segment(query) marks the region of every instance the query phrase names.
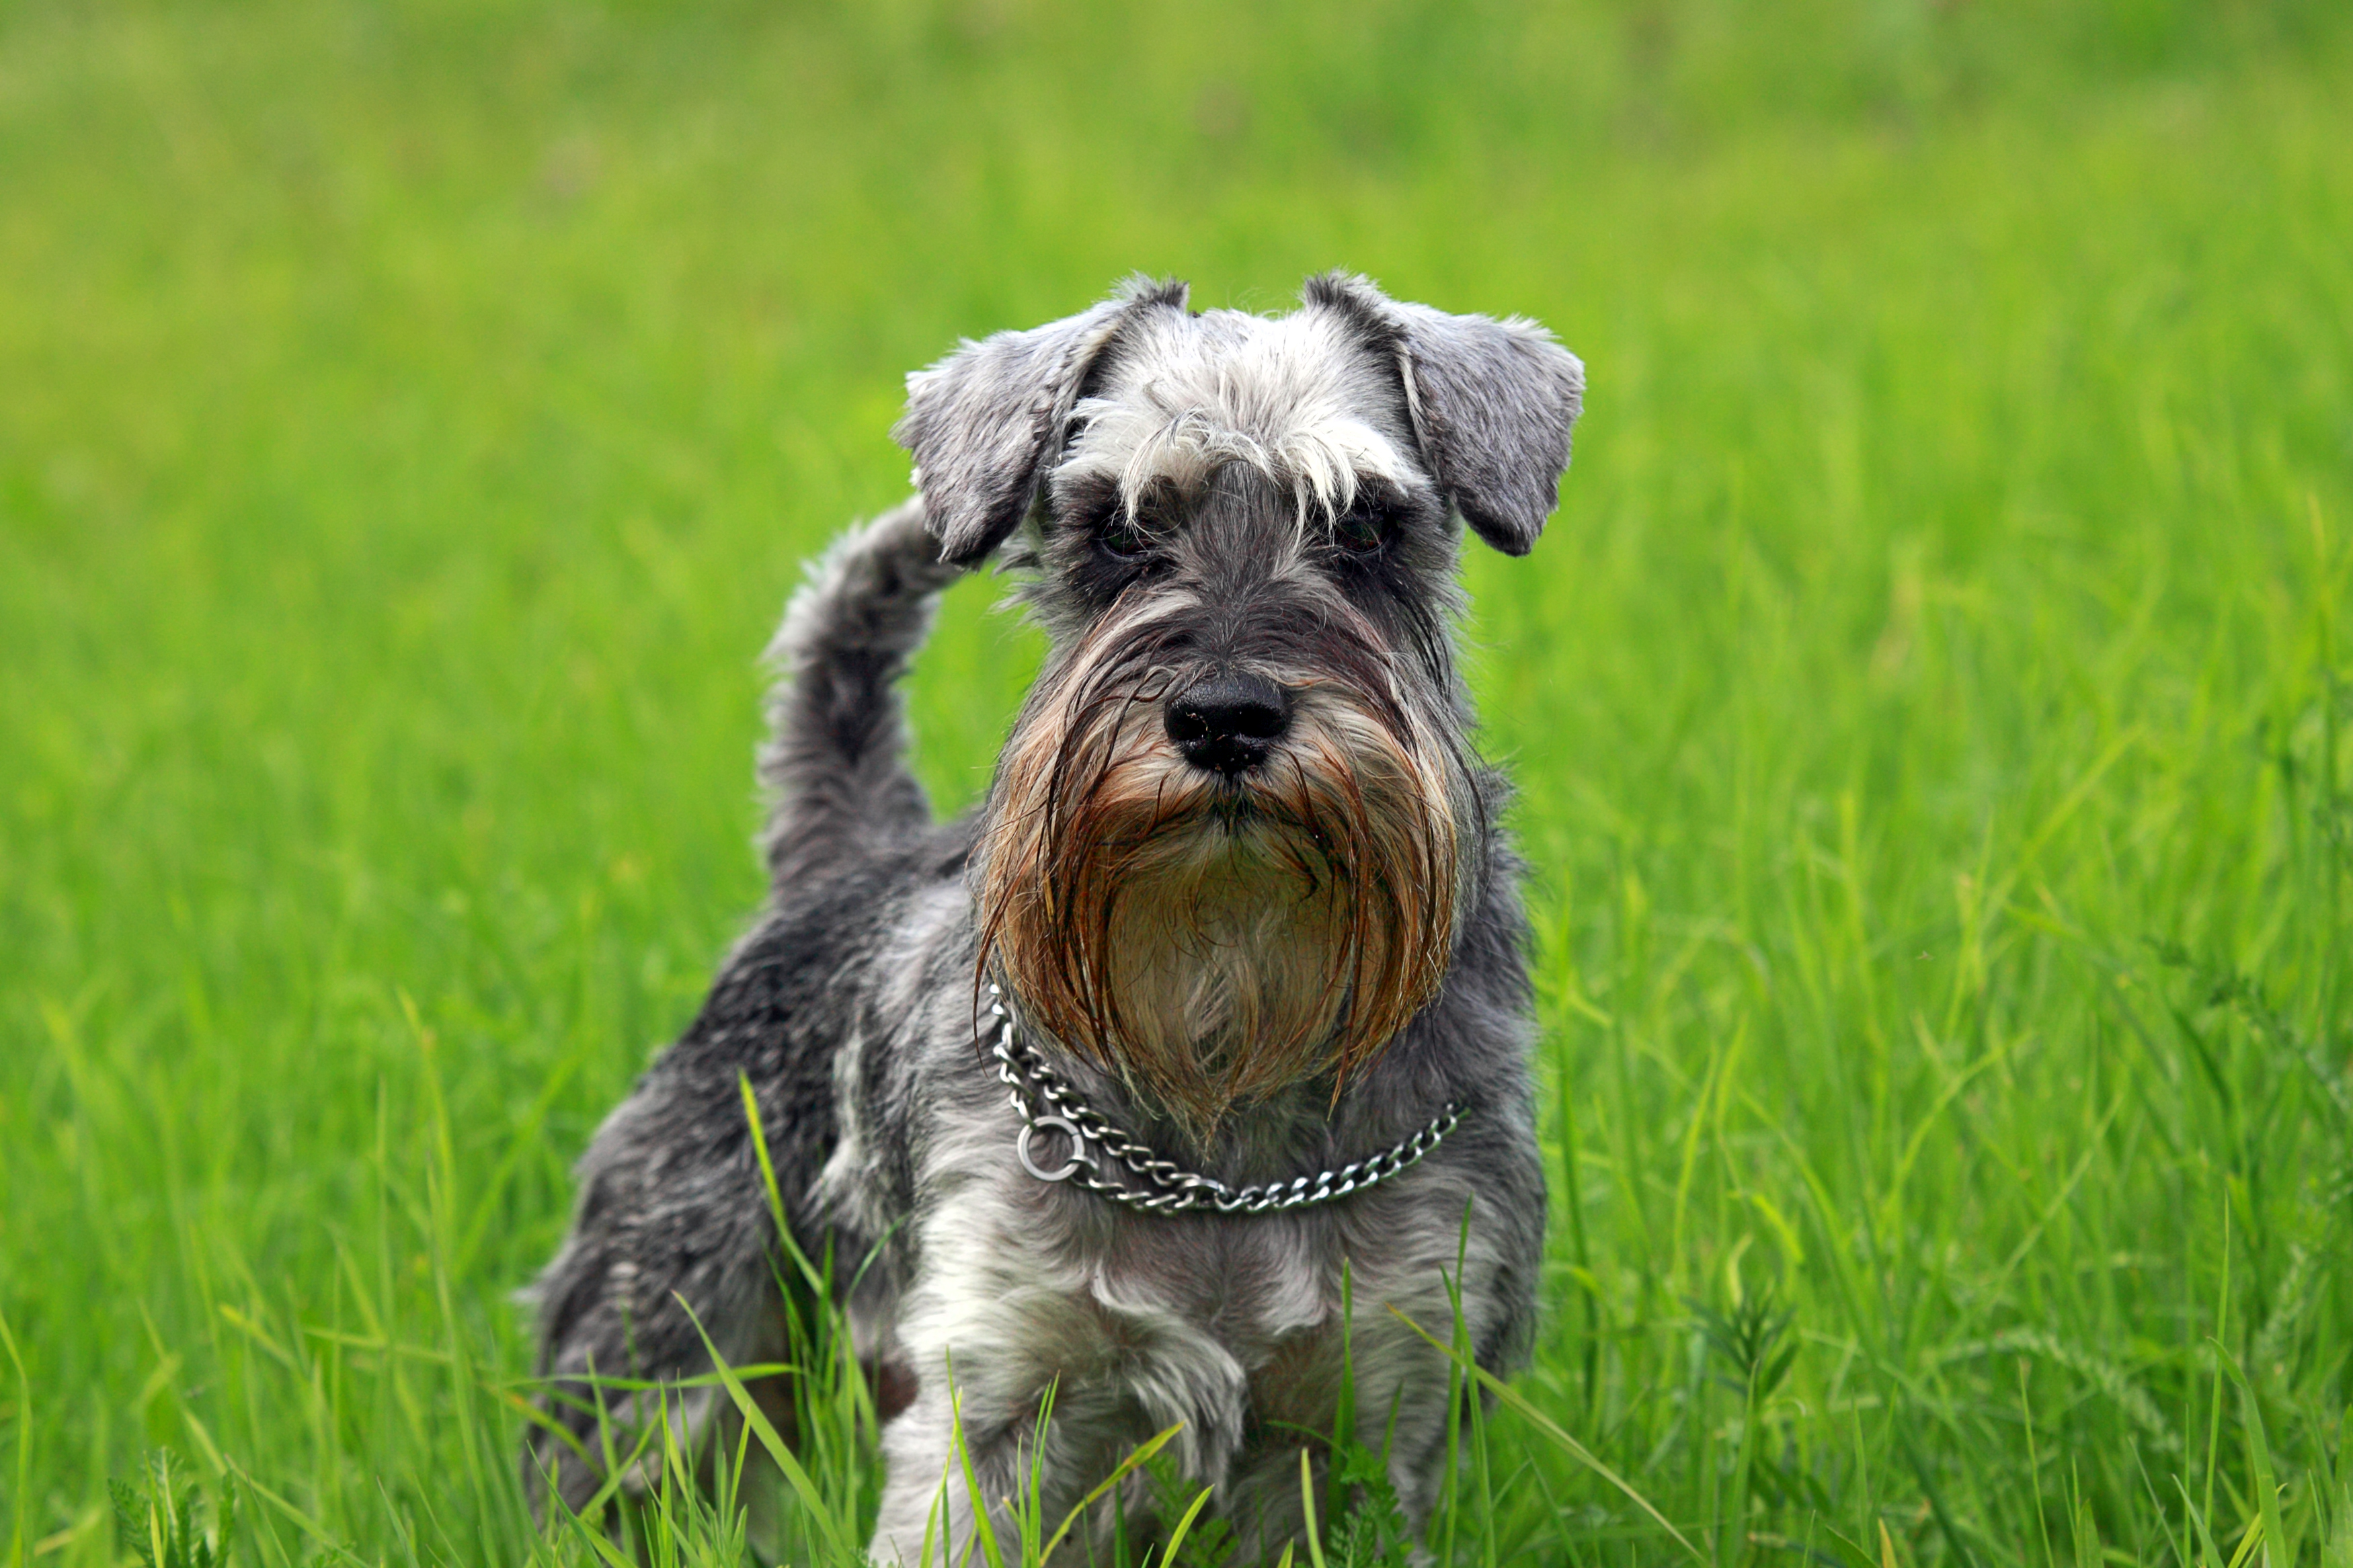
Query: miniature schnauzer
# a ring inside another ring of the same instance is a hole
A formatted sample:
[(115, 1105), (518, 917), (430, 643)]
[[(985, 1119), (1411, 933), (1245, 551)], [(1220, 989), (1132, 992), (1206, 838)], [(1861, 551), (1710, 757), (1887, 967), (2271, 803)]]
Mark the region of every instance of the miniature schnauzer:
[[(898, 438), (913, 452), (921, 496), (838, 541), (790, 605), (771, 654), (781, 671), (761, 773), (775, 803), (764, 841), (774, 895), (691, 1024), (595, 1136), (573, 1231), (536, 1287), (550, 1417), (525, 1454), (529, 1477), (577, 1509), (600, 1489), (595, 1409), (624, 1431), (665, 1408), (686, 1442), (707, 1443), (722, 1409), (703, 1336), (733, 1364), (783, 1359), (779, 1245), (740, 1086), (748, 1082), (795, 1238), (864, 1266), (842, 1304), (874, 1375), (887, 1471), (872, 1557), (913, 1562), (934, 1527), (960, 1556), (976, 1519), (1033, 1483), (1056, 1521), (1154, 1432), (1182, 1425), (1166, 1454), (1229, 1521), (1242, 1561), (1274, 1552), (1303, 1528), (1299, 1452), (1350, 1405), (1417, 1531), (1444, 1484), (1449, 1367), (1398, 1315), (1446, 1331), (1458, 1299), (1478, 1364), (1504, 1373), (1528, 1351), (1546, 1196), (1532, 1121), (1530, 997), (1517, 864), (1500, 825), (1507, 786), (1478, 756), (1454, 647), (1460, 525), (1512, 556), (1529, 552), (1555, 503), (1582, 395), (1582, 366), (1539, 326), (1392, 301), (1360, 277), (1316, 277), (1289, 316), (1189, 310), (1184, 285), (1139, 283), (1072, 319), (969, 343), (911, 381)], [(1050, 647), (976, 813), (939, 824), (906, 765), (899, 680), (948, 584), (996, 553)], [(1151, 1530), (1149, 1496), (1128, 1481), (1127, 1528)], [(1087, 1524), (1099, 1548), (1113, 1527), (1108, 1498)]]

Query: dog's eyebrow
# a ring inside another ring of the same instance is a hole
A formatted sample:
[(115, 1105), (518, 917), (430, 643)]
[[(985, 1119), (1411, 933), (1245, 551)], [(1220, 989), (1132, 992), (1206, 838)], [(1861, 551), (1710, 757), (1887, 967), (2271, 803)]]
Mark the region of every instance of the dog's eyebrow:
[(1056, 471), (1050, 482), (1048, 492), (1050, 503), (1055, 510), (1091, 513), (1108, 510), (1118, 504), (1121, 499), (1118, 484), (1109, 476), (1094, 470), (1065, 468)]
[(1414, 499), (1407, 488), (1398, 484), (1387, 476), (1359, 471), (1355, 476), (1354, 504), (1397, 508), (1409, 506)]

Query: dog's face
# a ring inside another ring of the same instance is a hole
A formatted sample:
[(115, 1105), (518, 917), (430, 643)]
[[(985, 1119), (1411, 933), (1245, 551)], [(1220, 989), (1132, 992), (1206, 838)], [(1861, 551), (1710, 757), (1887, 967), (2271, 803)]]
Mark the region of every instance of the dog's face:
[(1361, 279), (1314, 279), (1301, 310), (1282, 319), (1187, 310), (1181, 288), (1138, 290), (1065, 323), (987, 340), (914, 378), (902, 437), (915, 451), (930, 522), (950, 558), (976, 560), (1029, 522), (1009, 555), (1053, 647), (1004, 753), (987, 806), (980, 865), (984, 962), (999, 963), (1033, 1023), (1130, 1078), (1198, 1135), (1232, 1107), (1321, 1072), (1343, 1082), (1431, 998), (1444, 975), (1482, 823), (1451, 647), (1459, 514), (1499, 548), (1524, 552), (1549, 511), (1582, 387), (1577, 363), (1535, 328), (1391, 304)]

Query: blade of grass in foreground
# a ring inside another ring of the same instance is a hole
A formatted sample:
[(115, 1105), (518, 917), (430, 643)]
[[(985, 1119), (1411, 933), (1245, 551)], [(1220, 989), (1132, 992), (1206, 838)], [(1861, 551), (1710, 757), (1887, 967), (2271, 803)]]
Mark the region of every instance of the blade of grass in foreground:
[(1392, 1304), (1389, 1309), (1408, 1328), (1463, 1369), (1465, 1373), (1529, 1422), (1567, 1455), (1623, 1493), (1671, 1535), (1694, 1561), (1704, 1564), (1707, 1558), (1636, 1489), (1564, 1429), (1549, 1419), (1516, 1391), (1472, 1362), (1462, 1359), (1453, 1348), (1429, 1332)]
[[(951, 1417), (951, 1442), (955, 1461), (963, 1474), (973, 1517), (975, 1534), (965, 1549), (967, 1561), (976, 1543), (989, 1568), (1005, 1568), (1002, 1554), (987, 1513), (988, 1510), (962, 1431), (960, 1394), (955, 1386), (952, 1359), (946, 1368), (949, 1382)], [(951, 1538), (944, 1545), (952, 1551), (954, 1543)]]
[(1088, 1508), (1100, 1500), (1122, 1480), (1153, 1458), (1184, 1428), (1182, 1423), (1166, 1428), (1133, 1450), (1103, 1480), (1075, 1505), (1040, 1553), (1040, 1561), (1049, 1561)]
[(0, 1314), (0, 1347), (5, 1347), (16, 1376), (17, 1391), (16, 1424), (17, 1451), (16, 1474), (13, 1495), (9, 1552), (6, 1561), (10, 1568), (16, 1568), (27, 1561), (26, 1547), (26, 1519), (30, 1504), (30, 1489), (32, 1414), (31, 1389), (18, 1347), (4, 1314)]
[(1302, 1500), (1304, 1521), (1304, 1532), (1309, 1555), (1313, 1568), (1326, 1568), (1314, 1502), (1314, 1490), (1311, 1460), (1307, 1450), (1303, 1447), (1300, 1454)]
[(2210, 1341), (2221, 1368), (2240, 1392), (2245, 1409), (2245, 1431), (2263, 1531), (2270, 1559), (2283, 1565), (2292, 1565), (2298, 1561), (2297, 1538), (2285, 1530), (2280, 1509), (2277, 1486), (2267, 1439), (2255, 1395), (2237, 1362), (2219, 1341)]
[(719, 1352), (690, 1305), (681, 1296), (679, 1304), (688, 1314), (711, 1357), (713, 1367), (736, 1408), (817, 1523), (827, 1542), (845, 1563), (857, 1561), (858, 1555), (842, 1531), (841, 1526), (813, 1481)]
[(1180, 1548), (1212, 1494), (1213, 1489), (1204, 1488), (1180, 1519), (1169, 1537), (1161, 1559), (1164, 1564), (1174, 1563)]

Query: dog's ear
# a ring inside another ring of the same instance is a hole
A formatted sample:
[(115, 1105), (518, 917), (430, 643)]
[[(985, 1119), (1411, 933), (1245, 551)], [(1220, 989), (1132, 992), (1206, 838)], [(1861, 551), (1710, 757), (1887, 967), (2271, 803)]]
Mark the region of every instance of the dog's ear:
[(1133, 310), (1154, 306), (1185, 307), (1188, 293), (1183, 282), (1137, 279), (1114, 298), (1081, 314), (1028, 331), (1007, 331), (963, 346), (933, 366), (908, 375), (908, 405), (892, 435), (915, 458), (915, 482), (923, 493), (926, 522), (944, 560), (955, 565), (974, 565), (999, 545), (1023, 520), (1033, 502), (1041, 465), (1060, 439), (1086, 375)]
[(1556, 502), (1558, 481), (1570, 462), (1572, 429), (1581, 409), (1585, 374), (1581, 363), (1539, 324), (1523, 319), (1451, 314), (1424, 306), (1389, 300), (1366, 279), (1335, 273), (1310, 279), (1303, 295), (1308, 306), (1341, 311), (1382, 351), (1396, 354), (1415, 432), (1436, 481), (1472, 528), (1496, 549), (1514, 556), (1529, 552)]

